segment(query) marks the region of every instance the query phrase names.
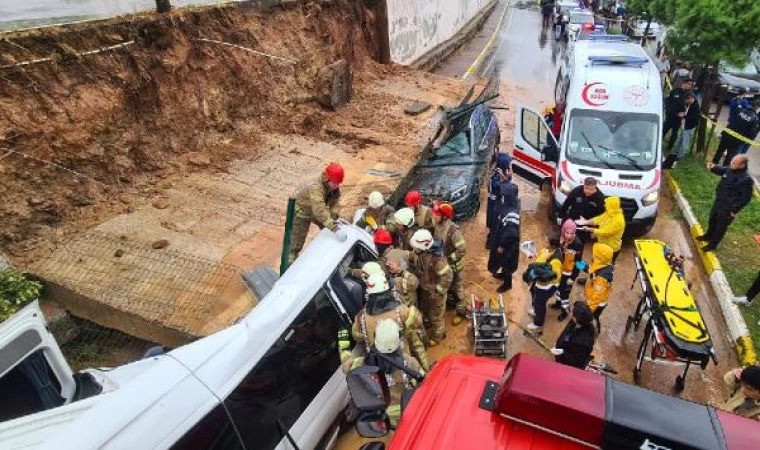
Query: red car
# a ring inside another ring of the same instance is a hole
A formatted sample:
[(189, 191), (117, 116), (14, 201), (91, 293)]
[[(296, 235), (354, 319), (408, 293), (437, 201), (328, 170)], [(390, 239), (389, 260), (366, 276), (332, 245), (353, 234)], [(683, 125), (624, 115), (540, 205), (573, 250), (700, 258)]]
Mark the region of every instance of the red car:
[[(706, 406), (647, 390), (602, 376), (519, 353), (507, 363), (494, 359), (466, 356), (452, 356), (440, 361), (418, 389), (404, 411), (398, 428), (388, 446), (388, 450), (445, 449), (490, 450), (563, 450), (591, 448), (617, 450), (721, 449), (734, 450), (760, 449), (760, 423)], [(381, 444), (369, 444), (366, 448), (383, 448)]]

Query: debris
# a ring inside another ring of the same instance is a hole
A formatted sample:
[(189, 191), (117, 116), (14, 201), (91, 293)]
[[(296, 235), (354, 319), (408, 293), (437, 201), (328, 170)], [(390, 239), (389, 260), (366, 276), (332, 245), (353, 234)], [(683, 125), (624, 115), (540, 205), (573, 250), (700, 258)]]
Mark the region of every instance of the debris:
[(165, 248), (169, 246), (169, 241), (166, 239), (163, 239), (155, 241), (152, 244), (152, 248), (155, 249), (161, 249)]
[(119, 201), (124, 204), (127, 205), (129, 205), (133, 203), (134, 202), (134, 198), (132, 195), (124, 194), (119, 197)]
[(428, 110), (432, 105), (429, 103), (420, 101), (416, 101), (404, 109), (404, 113), (411, 116), (415, 116), (420, 114)]
[(204, 167), (210, 165), (210, 158), (203, 154), (195, 152), (188, 153), (188, 158), (187, 160), (189, 164), (200, 167)]
[(39, 197), (32, 197), (28, 199), (28, 204), (33, 207), (38, 206), (45, 202), (45, 200), (43, 198)]
[(161, 209), (162, 210), (168, 208), (169, 204), (170, 204), (169, 199), (168, 197), (159, 197), (153, 201), (152, 206), (157, 209)]
[(119, 258), (123, 256), (124, 254), (124, 250), (122, 249), (117, 249), (114, 254), (113, 256), (117, 258)]
[(398, 177), (402, 174), (401, 173), (397, 171), (391, 171), (375, 169), (369, 169), (364, 172), (365, 174), (383, 177), (389, 177), (393, 178)]
[(345, 105), (351, 100), (352, 94), (352, 76), (350, 67), (346, 61), (342, 59), (323, 67), (318, 70), (317, 77), (317, 102), (324, 108), (334, 111)]
[(94, 204), (94, 200), (91, 197), (87, 196), (78, 196), (72, 199), (72, 205), (75, 206), (80, 207), (89, 206)]

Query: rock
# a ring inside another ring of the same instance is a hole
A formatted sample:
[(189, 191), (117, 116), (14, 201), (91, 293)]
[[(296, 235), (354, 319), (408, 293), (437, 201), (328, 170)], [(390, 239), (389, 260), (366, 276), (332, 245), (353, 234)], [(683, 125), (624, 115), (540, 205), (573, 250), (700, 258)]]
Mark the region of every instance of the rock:
[(412, 116), (418, 115), (430, 109), (431, 105), (430, 103), (420, 101), (416, 101), (404, 109), (405, 114)]
[(130, 214), (136, 212), (136, 208), (135, 207), (130, 205), (126, 209), (126, 213)]
[(161, 249), (165, 248), (169, 246), (169, 241), (166, 239), (163, 239), (155, 241), (152, 244), (152, 248), (155, 249)]
[(203, 167), (210, 165), (210, 160), (208, 156), (195, 152), (191, 152), (193, 153), (189, 153), (187, 158), (188, 164), (196, 166)]
[(74, 198), (73, 198), (71, 202), (73, 206), (80, 207), (88, 206), (94, 204), (94, 200), (90, 197), (86, 196), (78, 196)]
[(124, 204), (129, 205), (133, 203), (134, 202), (134, 198), (132, 195), (124, 194), (119, 197), (119, 201)]
[(125, 235), (120, 235), (119, 238), (121, 241), (127, 241), (128, 239), (129, 238)]
[(35, 196), (28, 199), (28, 204), (33, 207), (41, 205), (45, 202), (45, 199), (40, 197)]
[(334, 111), (348, 103), (351, 99), (352, 95), (352, 75), (349, 64), (345, 60), (341, 59), (331, 64), (323, 67), (318, 70), (316, 83), (317, 91), (316, 100), (322, 107)]
[(170, 198), (164, 197), (159, 197), (153, 201), (152, 206), (157, 209), (161, 209), (162, 210), (168, 208), (169, 204), (170, 204), (169, 199)]
[(117, 258), (119, 258), (123, 256), (124, 254), (124, 250), (122, 249), (117, 249), (114, 254), (113, 256)]
[(128, 175), (123, 175), (119, 176), (119, 181), (126, 184), (131, 184), (133, 181), (132, 177)]

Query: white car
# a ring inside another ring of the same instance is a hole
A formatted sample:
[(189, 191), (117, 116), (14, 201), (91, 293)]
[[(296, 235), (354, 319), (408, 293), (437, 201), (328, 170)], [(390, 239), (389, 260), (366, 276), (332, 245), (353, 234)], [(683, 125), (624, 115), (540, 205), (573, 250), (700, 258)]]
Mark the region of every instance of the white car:
[(758, 48), (754, 48), (756, 49), (753, 49), (750, 55), (752, 62), (759, 73), (760, 71), (760, 51)]
[(664, 27), (658, 22), (653, 20), (649, 25), (649, 29), (647, 32), (647, 24), (648, 20), (644, 19), (636, 19), (633, 23), (629, 30), (629, 36), (636, 38), (642, 38), (646, 30), (646, 35), (648, 39), (655, 39), (659, 36), (662, 31)]

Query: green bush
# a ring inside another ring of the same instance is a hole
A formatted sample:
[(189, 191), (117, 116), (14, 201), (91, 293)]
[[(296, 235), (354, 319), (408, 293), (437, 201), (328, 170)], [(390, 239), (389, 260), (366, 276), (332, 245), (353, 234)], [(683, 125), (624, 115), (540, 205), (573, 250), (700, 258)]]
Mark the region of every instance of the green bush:
[(0, 322), (5, 320), (11, 316), (28, 303), (38, 298), (41, 288), (40, 283), (29, 280), (22, 274), (12, 269), (6, 269), (0, 272)]

